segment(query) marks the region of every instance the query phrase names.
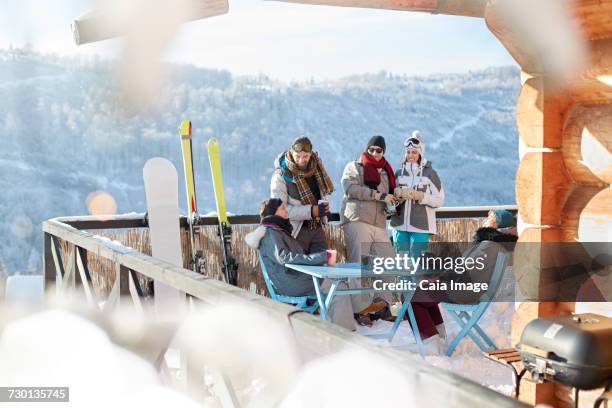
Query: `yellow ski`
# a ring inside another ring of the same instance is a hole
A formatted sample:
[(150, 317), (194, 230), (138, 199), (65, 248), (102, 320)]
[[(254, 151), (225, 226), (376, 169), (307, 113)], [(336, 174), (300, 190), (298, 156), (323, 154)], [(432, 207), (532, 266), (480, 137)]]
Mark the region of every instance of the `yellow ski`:
[(219, 229), (218, 233), (220, 237), (224, 255), (223, 266), (223, 273), (227, 282), (232, 285), (237, 285), (237, 274), (238, 266), (234, 258), (231, 253), (231, 242), (232, 230), (228, 220), (224, 195), (219, 146), (218, 142), (215, 138), (208, 140), (208, 152), (214, 191), (218, 220), (219, 218)]
[(213, 138), (208, 141), (208, 152), (213, 184), (213, 188), (215, 197), (217, 214), (220, 222), (227, 223), (227, 215), (224, 194), (221, 168), (219, 144), (217, 140)]
[(201, 251), (196, 250), (195, 238), (197, 234), (195, 225), (198, 217), (193, 166), (192, 147), (192, 124), (188, 119), (184, 119), (181, 123), (179, 128), (183, 158), (184, 169), (187, 200), (187, 211), (190, 235), (190, 242), (192, 253), (192, 269), (197, 272), (202, 270), (201, 259)]

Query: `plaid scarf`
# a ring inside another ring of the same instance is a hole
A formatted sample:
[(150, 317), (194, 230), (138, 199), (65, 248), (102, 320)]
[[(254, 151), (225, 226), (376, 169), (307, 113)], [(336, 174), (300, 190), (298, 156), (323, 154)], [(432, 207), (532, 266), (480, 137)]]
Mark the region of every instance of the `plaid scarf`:
[(298, 189), (300, 201), (304, 205), (318, 205), (317, 201), (306, 179), (314, 175), (320, 190), (321, 197), (329, 195), (334, 191), (334, 186), (316, 152), (313, 152), (306, 170), (300, 170), (298, 166), (293, 159), (290, 151), (287, 151), (284, 156), (286, 168), (282, 171), (288, 171), (293, 178)]

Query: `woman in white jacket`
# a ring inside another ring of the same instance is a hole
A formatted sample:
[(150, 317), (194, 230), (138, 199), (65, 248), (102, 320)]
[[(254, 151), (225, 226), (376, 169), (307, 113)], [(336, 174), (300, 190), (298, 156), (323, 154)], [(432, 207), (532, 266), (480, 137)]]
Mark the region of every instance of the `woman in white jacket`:
[(425, 147), (420, 131), (416, 130), (404, 143), (406, 151), (401, 168), (395, 172), (397, 186), (395, 190), (396, 197), (402, 202), (398, 207), (397, 214), (391, 218), (391, 226), (393, 230), (394, 245), (397, 251), (407, 251), (412, 256), (418, 257), (427, 246), (430, 234), (436, 234), (436, 225), (435, 208), (442, 206), (444, 202), (444, 191), (438, 174), (433, 168), (431, 162), (424, 157)]
[[(392, 217), (391, 221), (394, 243), (397, 252), (408, 252), (411, 257), (419, 257), (427, 249), (430, 235), (436, 233), (436, 225), (435, 208), (442, 206), (444, 201), (444, 193), (440, 179), (430, 163), (424, 156), (425, 148), (421, 134), (417, 129), (405, 140), (404, 145), (406, 150), (402, 166), (395, 174), (397, 185), (394, 193), (401, 203), (398, 207), (397, 214)], [(412, 305), (421, 337), (426, 345), (433, 345), (425, 349), (429, 355), (431, 347), (433, 354), (439, 353), (446, 334), (443, 320), (437, 301), (421, 302), (413, 301)]]

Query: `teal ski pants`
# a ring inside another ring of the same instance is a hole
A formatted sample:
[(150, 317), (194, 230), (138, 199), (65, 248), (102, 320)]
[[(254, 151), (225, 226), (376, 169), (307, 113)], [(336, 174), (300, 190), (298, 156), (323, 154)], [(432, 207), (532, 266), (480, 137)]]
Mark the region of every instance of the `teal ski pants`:
[(395, 230), (393, 230), (393, 239), (396, 252), (408, 252), (411, 257), (419, 257), (423, 251), (427, 249), (429, 240), (429, 234), (427, 233), (410, 232)]

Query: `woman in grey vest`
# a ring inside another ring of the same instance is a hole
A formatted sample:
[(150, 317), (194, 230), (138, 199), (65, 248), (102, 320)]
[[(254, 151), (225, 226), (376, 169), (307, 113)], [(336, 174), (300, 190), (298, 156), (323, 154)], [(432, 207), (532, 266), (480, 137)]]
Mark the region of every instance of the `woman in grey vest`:
[[(384, 157), (386, 146), (384, 138), (380, 136), (374, 136), (368, 141), (365, 151), (361, 153), (359, 159), (348, 163), (345, 167), (341, 181), (344, 192), (344, 197), (341, 212), (341, 218), (346, 246), (348, 262), (360, 262), (362, 255), (381, 257), (395, 257), (395, 252), (388, 236), (386, 225), (387, 213), (386, 209), (395, 205), (396, 200), (393, 194), (395, 186), (395, 179), (391, 166)], [(373, 295), (355, 295), (351, 297), (357, 310), (367, 306), (373, 299)], [(379, 295), (387, 304), (393, 299), (390, 292), (386, 292)], [(359, 278), (348, 281), (351, 288), (361, 285)], [(367, 318), (363, 319), (358, 318), (358, 323), (369, 325)]]
[(361, 153), (359, 159), (348, 163), (345, 167), (341, 181), (344, 192), (344, 197), (341, 212), (341, 216), (347, 250), (347, 262), (361, 262), (361, 254), (383, 257), (394, 257), (395, 254), (387, 232), (386, 223), (387, 216), (386, 207), (395, 205), (396, 200), (393, 194), (395, 187), (395, 178), (391, 166), (384, 157), (386, 147), (385, 140), (382, 136), (374, 136), (368, 141), (365, 151)]

